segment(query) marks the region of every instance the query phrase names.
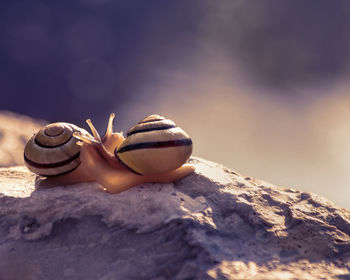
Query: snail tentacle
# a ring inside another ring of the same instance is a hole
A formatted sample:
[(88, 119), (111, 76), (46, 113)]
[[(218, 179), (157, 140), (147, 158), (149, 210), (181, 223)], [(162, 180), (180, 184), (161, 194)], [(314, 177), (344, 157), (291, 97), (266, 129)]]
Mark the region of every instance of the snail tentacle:
[(92, 123), (91, 119), (87, 119), (86, 122), (90, 128), (91, 131), (94, 137), (94, 139), (101, 142), (101, 138), (98, 132)]
[(103, 136), (106, 137), (110, 137), (113, 133), (113, 123), (115, 116), (115, 114), (113, 113), (111, 113), (109, 119), (105, 135)]
[(75, 133), (73, 133), (73, 136), (78, 139), (82, 141), (80, 142), (76, 142), (77, 145), (82, 146), (83, 143), (86, 143), (92, 145), (98, 145), (99, 143), (100, 142), (95, 139), (89, 137), (83, 136), (79, 134)]
[[(95, 148), (97, 151), (106, 162), (115, 168), (115, 167), (119, 167), (120, 165), (119, 161), (104, 144), (104, 142), (102, 141), (100, 136), (95, 127), (90, 119), (86, 120), (86, 121), (90, 128), (94, 137), (94, 139), (75, 134), (73, 134), (74, 137), (84, 142), (84, 144), (89, 145)], [(112, 123), (114, 116), (113, 117), (111, 113), (110, 119), (109, 126), (112, 126)], [(112, 131), (112, 127), (108, 128)]]
[(113, 129), (113, 123), (115, 116), (114, 112), (113, 114), (112, 112), (109, 117), (107, 128), (105, 133), (103, 137), (102, 138), (102, 142), (107, 150), (113, 155), (115, 150), (125, 139), (122, 132), (114, 132)]

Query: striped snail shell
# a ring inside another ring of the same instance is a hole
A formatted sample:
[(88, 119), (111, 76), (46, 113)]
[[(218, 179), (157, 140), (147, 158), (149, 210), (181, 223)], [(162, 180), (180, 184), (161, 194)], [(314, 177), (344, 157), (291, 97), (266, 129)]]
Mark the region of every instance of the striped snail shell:
[(91, 136), (87, 131), (72, 124), (61, 122), (60, 122), (47, 125), (38, 131), (38, 133), (33, 135), (31, 139), (26, 144), (24, 152), (24, 161), (29, 170), (39, 175), (48, 176), (58, 175), (69, 172), (79, 166), (80, 162), (79, 156), (80, 148), (76, 143), (78, 140), (73, 137), (73, 132), (76, 133), (87, 136)]
[(174, 122), (159, 115), (150, 115), (128, 130), (126, 138), (115, 151), (115, 154), (124, 165), (136, 173), (144, 175), (160, 173), (176, 169), (184, 164), (188, 159), (192, 152), (192, 140), (186, 132), (177, 126)]

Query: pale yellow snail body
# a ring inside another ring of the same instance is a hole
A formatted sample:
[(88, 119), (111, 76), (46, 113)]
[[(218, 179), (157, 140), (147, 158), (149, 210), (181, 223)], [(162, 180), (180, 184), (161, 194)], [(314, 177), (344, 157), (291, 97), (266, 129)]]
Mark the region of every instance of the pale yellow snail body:
[[(73, 132), (73, 136), (83, 141), (74, 144), (80, 144), (79, 159), (80, 163), (70, 171), (64, 171), (64, 174), (52, 176), (30, 169), (35, 173), (48, 176), (39, 184), (43, 186), (50, 186), (90, 181), (98, 181), (108, 192), (115, 193), (122, 191), (139, 184), (150, 182), (172, 182), (182, 178), (188, 175), (194, 171), (194, 167), (185, 163), (191, 155), (192, 149), (192, 142), (188, 135), (171, 121), (157, 115), (150, 116), (131, 128), (128, 132), (127, 138), (124, 138), (122, 133), (113, 132), (113, 124), (114, 114), (111, 114), (105, 135), (101, 139), (98, 133), (92, 124), (90, 120), (86, 120), (92, 131), (93, 137), (85, 132), (77, 131)], [(29, 141), (25, 150), (25, 158), (28, 154), (27, 150), (32, 148), (32, 141)], [(57, 132), (50, 134), (59, 134)]]

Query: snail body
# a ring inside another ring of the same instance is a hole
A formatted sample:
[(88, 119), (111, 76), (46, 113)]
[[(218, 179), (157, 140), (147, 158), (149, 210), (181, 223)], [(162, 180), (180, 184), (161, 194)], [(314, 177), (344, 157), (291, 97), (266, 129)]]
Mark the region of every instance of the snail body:
[(76, 144), (78, 141), (73, 135), (73, 133), (86, 136), (90, 135), (87, 131), (72, 124), (61, 122), (58, 123), (54, 123), (47, 125), (38, 131), (38, 133), (32, 136), (25, 146), (24, 155), (24, 160), (27, 167), (32, 172), (42, 176), (50, 176), (59, 175), (73, 170), (81, 164), (79, 157), (80, 151), (80, 147)]
[[(70, 184), (81, 182), (96, 181), (102, 185), (108, 192), (117, 193), (139, 184), (150, 182), (158, 182), (169, 183), (185, 177), (194, 171), (194, 167), (186, 163), (192, 152), (192, 142), (189, 135), (171, 121), (157, 115), (152, 115), (141, 121), (130, 129), (129, 128), (126, 139), (121, 132), (113, 132), (113, 124), (114, 114), (111, 113), (105, 135), (101, 138), (90, 120), (86, 120), (94, 136), (83, 130), (71, 124), (61, 123), (48, 125), (41, 130), (28, 141), (24, 154), (27, 167), (36, 174), (46, 176), (45, 180), (39, 182), (39, 186), (50, 186)], [(68, 126), (69, 136), (60, 136), (65, 142), (60, 146), (46, 142), (36, 147), (41, 135), (47, 136), (50, 143), (52, 137), (62, 135), (62, 126)], [(66, 151), (65, 149), (69, 141), (75, 147)], [(57, 154), (63, 157), (57, 160)]]

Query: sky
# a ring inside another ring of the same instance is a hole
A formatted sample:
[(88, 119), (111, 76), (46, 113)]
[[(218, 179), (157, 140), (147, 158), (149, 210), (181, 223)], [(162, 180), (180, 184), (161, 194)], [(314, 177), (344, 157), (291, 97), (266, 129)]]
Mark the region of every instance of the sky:
[(139, 1), (88, 0), (36, 1), (4, 0), (0, 4), (0, 90), (2, 98), (0, 108), (50, 121), (67, 121), (86, 127), (85, 118), (91, 118), (101, 132), (105, 129), (109, 112), (116, 112), (116, 129), (124, 131), (146, 116), (156, 112), (172, 119), (190, 134), (194, 142), (194, 154), (223, 164), (239, 172), (277, 184), (320, 194), (350, 209), (350, 193), (348, 173), (350, 166), (350, 129), (348, 123), (350, 116), (349, 74), (350, 38), (349, 33), (350, 1), (303, 0), (215, 1), (200, 0), (196, 1)]

